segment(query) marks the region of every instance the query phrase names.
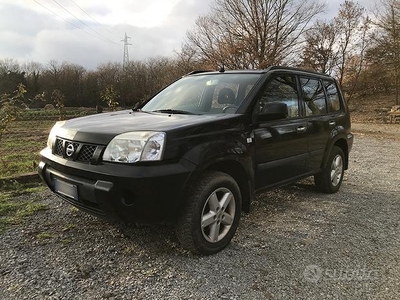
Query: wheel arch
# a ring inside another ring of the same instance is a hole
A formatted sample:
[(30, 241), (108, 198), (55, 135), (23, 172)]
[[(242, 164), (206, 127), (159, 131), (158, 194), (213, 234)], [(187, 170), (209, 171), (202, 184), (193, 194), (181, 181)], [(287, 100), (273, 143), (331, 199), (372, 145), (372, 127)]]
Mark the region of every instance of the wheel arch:
[(347, 171), (348, 168), (349, 162), (349, 156), (348, 145), (345, 139), (339, 139), (332, 145), (341, 148), (344, 154), (345, 162), (344, 161), (344, 166)]
[(249, 212), (250, 210), (250, 205), (252, 197), (254, 193), (254, 178), (248, 178), (247, 173), (245, 169), (239, 162), (235, 161), (223, 161), (211, 165), (206, 168), (206, 170), (210, 170), (219, 171), (227, 174), (231, 176), (237, 183), (239, 187), (241, 193), (242, 199), (242, 211)]
[(349, 151), (347, 142), (345, 138), (341, 137), (341, 138), (336, 139), (330, 143), (329, 144), (327, 147), (327, 150), (324, 155), (322, 162), (321, 168), (325, 168), (328, 162), (328, 159), (334, 146), (341, 148), (344, 154), (344, 167), (346, 171), (348, 169), (349, 161), (348, 163), (349, 157)]

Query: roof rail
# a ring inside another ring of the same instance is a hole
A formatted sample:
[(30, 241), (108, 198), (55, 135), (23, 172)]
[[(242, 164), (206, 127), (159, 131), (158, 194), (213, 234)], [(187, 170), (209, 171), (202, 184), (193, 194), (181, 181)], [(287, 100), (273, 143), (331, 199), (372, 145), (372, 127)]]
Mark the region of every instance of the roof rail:
[(213, 72), (210, 70), (196, 70), (192, 71), (182, 76), (183, 77), (196, 74), (208, 72)]
[(313, 74), (329, 76), (328, 74), (315, 71), (303, 69), (303, 68), (294, 67), (278, 66), (271, 66), (266, 69), (268, 70), (280, 70), (278, 69), (285, 70), (298, 71), (302, 72), (313, 73)]

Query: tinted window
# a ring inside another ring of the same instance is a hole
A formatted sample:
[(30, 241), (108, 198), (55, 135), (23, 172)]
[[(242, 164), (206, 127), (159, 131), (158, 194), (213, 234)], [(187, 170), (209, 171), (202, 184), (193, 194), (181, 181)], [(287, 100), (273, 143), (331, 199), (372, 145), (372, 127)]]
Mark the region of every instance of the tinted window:
[(285, 103), (288, 108), (288, 117), (293, 118), (299, 116), (298, 95), (296, 82), (294, 77), (290, 76), (279, 76), (270, 81), (265, 88), (263, 92), (262, 96), (260, 100), (260, 111), (261, 113), (266, 103), (277, 102)]
[(324, 90), (321, 81), (317, 79), (301, 78), (300, 80), (303, 93), (304, 100), (305, 102), (305, 106), (306, 116), (325, 114), (327, 111), (325, 96)]
[(335, 83), (330, 81), (324, 81), (324, 83), (327, 95), (328, 108), (329, 112), (333, 112), (338, 111), (341, 109), (340, 101), (338, 91)]

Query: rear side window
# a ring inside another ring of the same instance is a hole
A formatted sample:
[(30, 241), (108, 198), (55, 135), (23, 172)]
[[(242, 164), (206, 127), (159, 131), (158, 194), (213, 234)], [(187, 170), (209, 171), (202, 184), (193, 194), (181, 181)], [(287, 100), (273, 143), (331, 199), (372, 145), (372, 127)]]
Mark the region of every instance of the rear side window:
[(301, 86), (305, 103), (305, 108), (306, 116), (310, 116), (319, 115), (327, 113), (327, 108), (324, 89), (322, 84), (320, 80), (316, 79), (306, 78), (300, 78)]
[(262, 96), (260, 100), (260, 108), (259, 112), (262, 112), (264, 107), (268, 103), (274, 102), (278, 102), (286, 104), (288, 109), (288, 118), (294, 118), (299, 116), (298, 94), (296, 82), (294, 76), (278, 76), (271, 80), (264, 89)]
[(341, 110), (341, 106), (340, 101), (338, 90), (335, 83), (332, 81), (324, 81), (324, 84), (327, 95), (327, 99), (328, 107), (329, 112), (334, 112), (339, 111)]

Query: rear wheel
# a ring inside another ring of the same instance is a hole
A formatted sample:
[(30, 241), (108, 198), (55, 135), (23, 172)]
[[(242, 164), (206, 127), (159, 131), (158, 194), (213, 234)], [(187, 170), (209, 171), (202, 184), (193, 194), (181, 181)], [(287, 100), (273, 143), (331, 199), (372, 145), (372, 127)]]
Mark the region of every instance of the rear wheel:
[(331, 151), (328, 160), (326, 167), (322, 171), (322, 172), (314, 176), (314, 179), (317, 189), (318, 190), (325, 193), (334, 193), (338, 191), (341, 185), (343, 179), (344, 173), (344, 164), (345, 160), (343, 151), (340, 147), (334, 146)]
[(212, 171), (205, 174), (196, 180), (196, 182), (191, 184), (188, 189), (186, 202), (180, 213), (178, 221), (176, 225), (176, 233), (179, 240), (184, 248), (193, 252), (207, 255), (215, 253), (221, 250), (227, 246), (234, 235), (238, 226), (241, 212), (241, 196), (239, 188), (235, 180), (230, 176), (221, 172)]

